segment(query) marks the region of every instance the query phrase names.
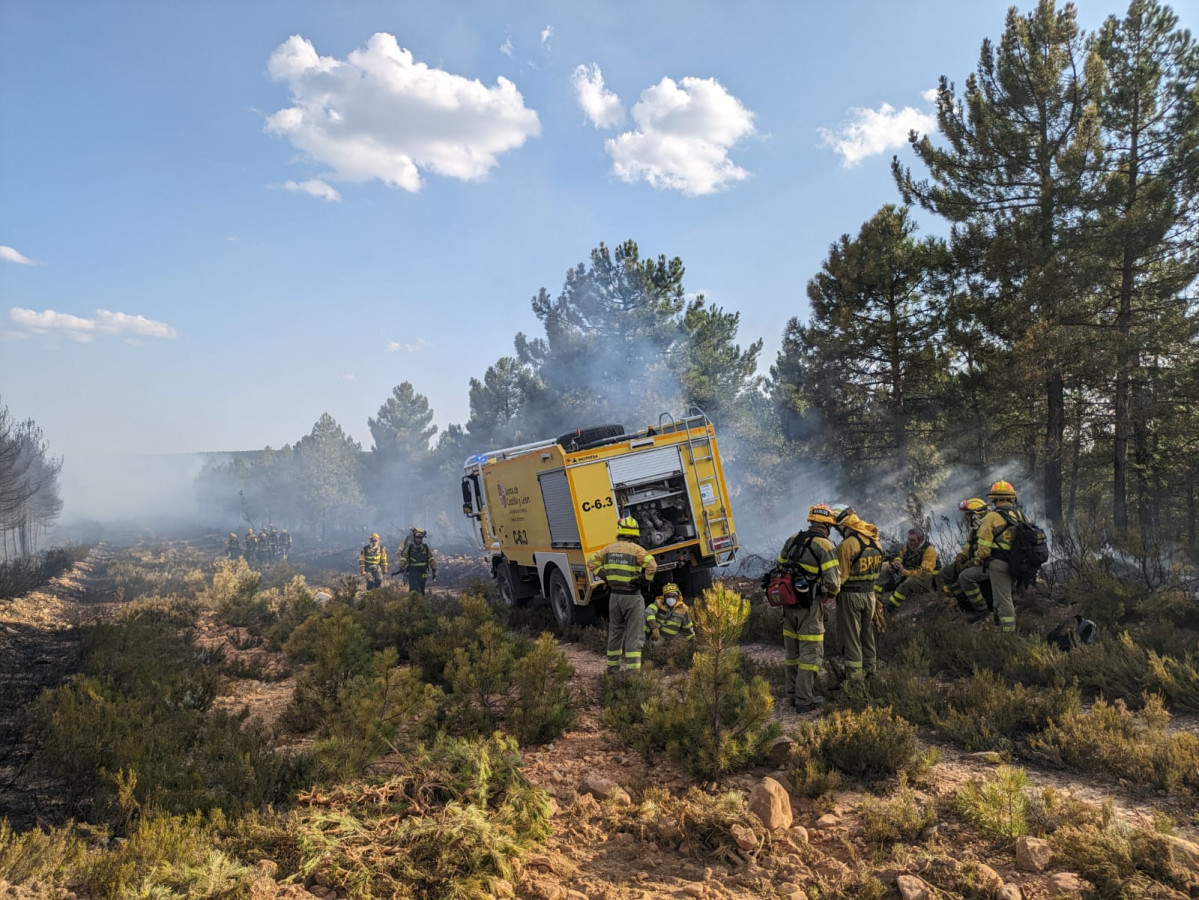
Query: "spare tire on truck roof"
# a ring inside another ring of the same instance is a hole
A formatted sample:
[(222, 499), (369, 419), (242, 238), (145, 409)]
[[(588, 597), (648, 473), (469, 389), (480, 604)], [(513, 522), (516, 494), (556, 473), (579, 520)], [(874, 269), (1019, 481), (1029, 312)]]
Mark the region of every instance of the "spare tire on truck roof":
[(586, 428), (580, 428), (562, 435), (555, 441), (566, 450), (577, 450), (597, 442), (605, 441), (625, 435), (625, 427), (620, 424), (608, 424)]

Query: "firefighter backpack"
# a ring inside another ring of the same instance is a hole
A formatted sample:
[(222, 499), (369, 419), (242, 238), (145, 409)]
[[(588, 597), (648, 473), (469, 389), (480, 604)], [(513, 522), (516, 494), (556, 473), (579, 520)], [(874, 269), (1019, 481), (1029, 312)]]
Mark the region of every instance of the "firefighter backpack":
[(1020, 586), (1030, 585), (1035, 582), (1040, 569), (1049, 560), (1049, 547), (1045, 531), (1035, 523), (1012, 511), (999, 507), (996, 511), (1002, 516), (1013, 533), (1010, 543), (1011, 549), (1009, 553), (1008, 563), (1013, 584)]

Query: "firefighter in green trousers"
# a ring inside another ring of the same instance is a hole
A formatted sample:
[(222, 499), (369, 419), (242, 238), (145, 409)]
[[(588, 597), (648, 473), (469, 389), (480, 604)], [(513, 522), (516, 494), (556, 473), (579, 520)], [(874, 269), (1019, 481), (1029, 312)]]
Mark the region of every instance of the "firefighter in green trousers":
[(824, 608), (840, 590), (840, 566), (836, 551), (828, 537), (830, 528), (836, 521), (828, 505), (818, 504), (810, 507), (807, 518), (808, 528), (788, 538), (778, 556), (777, 565), (781, 569), (803, 577), (810, 586), (806, 596), (807, 606), (799, 604), (782, 608), (782, 630), (784, 650), (784, 675), (787, 700), (799, 712), (807, 712), (819, 708), (825, 697), (815, 694), (815, 684), (823, 658), (825, 633)]
[(877, 655), (873, 617), (875, 602), (873, 587), (882, 566), (883, 554), (878, 542), (878, 532), (875, 526), (862, 520), (852, 507), (845, 507), (836, 518), (835, 527), (843, 538), (837, 549), (841, 575), (841, 588), (837, 598), (838, 606), (837, 618), (848, 684), (861, 683), (865, 675), (873, 675), (877, 665)]
[(640, 670), (645, 634), (645, 604), (640, 585), (652, 583), (658, 566), (652, 555), (636, 542), (640, 536), (639, 522), (630, 515), (619, 519), (616, 540), (593, 554), (588, 563), (588, 569), (605, 582), (610, 591), (607, 654), (607, 672)]
[(368, 589), (375, 589), (381, 587), (388, 564), (386, 551), (377, 533), (373, 533), (369, 540), (360, 553), (360, 573), (366, 578), (366, 585)]
[(1017, 494), (1013, 486), (1004, 480), (994, 482), (986, 495), (994, 507), (982, 520), (978, 529), (978, 544), (976, 556), (979, 565), (963, 572), (959, 580), (974, 611), (973, 621), (986, 617), (986, 605), (980, 587), (982, 580), (990, 580), (995, 616), (1001, 633), (1015, 633), (1015, 610), (1012, 595), (1012, 581), (1008, 561), (1016, 522), (1023, 521), (1023, 514), (1016, 508)]
[(963, 523), (966, 529), (966, 538), (962, 547), (944, 574), (944, 590), (957, 601), (957, 605), (964, 610), (974, 610), (959, 579), (965, 570), (977, 564), (978, 529), (988, 510), (988, 505), (982, 498), (973, 497), (959, 502), (959, 509), (963, 515)]
[(409, 590), (424, 594), (426, 589), (426, 579), (431, 578), (436, 579), (437, 575), (436, 560), (429, 547), (424, 541), (426, 534), (422, 528), (411, 528), (409, 539), (405, 540), (397, 552), (398, 570), (392, 574), (407, 573)]
[(236, 532), (230, 532), (227, 542), (226, 550), (228, 559), (236, 559), (240, 554), (240, 544)]

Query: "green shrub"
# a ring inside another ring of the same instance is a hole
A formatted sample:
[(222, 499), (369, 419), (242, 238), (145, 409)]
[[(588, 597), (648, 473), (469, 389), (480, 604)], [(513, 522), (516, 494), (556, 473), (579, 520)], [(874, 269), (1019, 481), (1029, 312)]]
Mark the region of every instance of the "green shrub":
[(1150, 695), (1140, 712), (1132, 713), (1120, 699), (1111, 704), (1099, 700), (1088, 711), (1074, 710), (1048, 724), (1044, 730), (1029, 739), (1028, 752), (1033, 758), (1085, 772), (1104, 772), (1191, 798), (1199, 796), (1199, 735), (1166, 729), (1170, 716), (1159, 697)]
[(414, 644), (437, 631), (438, 618), (429, 595), (405, 591), (374, 591), (365, 595), (355, 608), (355, 616), (370, 640), (372, 648), (378, 651), (393, 646), (398, 652), (399, 662), (409, 662)]
[(372, 654), (366, 634), (347, 607), (330, 603), (320, 614), (310, 617), (293, 631), (283, 649), (292, 660), (309, 664), (297, 678), (292, 700), (280, 720), (281, 726), (295, 732), (309, 731), (327, 718), (331, 710), (335, 708), (344, 687), (356, 678), (367, 676), (371, 670)]
[(787, 771), (788, 776), (798, 795), (810, 798), (817, 798), (837, 790), (844, 779), (838, 770), (829, 768), (821, 759), (805, 755), (801, 760), (795, 762)]
[(397, 760), (403, 769), (384, 782), (365, 788), (356, 784), (339, 785), (315, 804), (300, 809), (283, 825), (294, 837), (298, 851), (297, 876), (316, 878), (351, 896), (420, 896), (434, 899), (476, 896), (489, 890), (497, 878), (513, 880), (518, 854), (550, 834), (547, 796), (531, 786), (519, 770), (520, 759), (514, 739), (498, 735), (486, 740), (441, 739), (428, 749)]
[(430, 683), (448, 687), (448, 668), (458, 649), (476, 648), (485, 625), (499, 626), (499, 621), (485, 594), (479, 593), (464, 593), (459, 596), (457, 605), (449, 607), (437, 621), (434, 632), (416, 640), (411, 648), (410, 656), (412, 663), (420, 668), (423, 678)]
[(1029, 689), (1021, 685), (1010, 685), (993, 672), (977, 671), (968, 678), (959, 680), (945, 687), (937, 699), (930, 721), (940, 735), (959, 743), (970, 750), (1012, 750), (1021, 740), (1045, 727), (1051, 721), (1079, 708), (1080, 698), (1076, 689), (1059, 684), (1048, 690)]
[(346, 685), (320, 725), (314, 751), (322, 780), (335, 782), (359, 776), (370, 763), (386, 752), (410, 753), (422, 742), (434, 738), (442, 722), (445, 698), (440, 689), (422, 682), (413, 669), (395, 669), (396, 651), (391, 649), (375, 654), (370, 675), (354, 679)]
[(872, 779), (892, 777), (903, 771), (913, 775), (927, 765), (918, 748), (915, 728), (904, 719), (895, 715), (890, 707), (868, 707), (860, 711), (838, 710), (818, 722), (802, 724), (796, 736), (801, 748), (830, 767), (850, 775)]
[(760, 676), (749, 681), (740, 674), (739, 655), (736, 644), (749, 611), (741, 596), (716, 583), (692, 607), (697, 647), (690, 670), (679, 690), (650, 697), (644, 705), (644, 747), (652, 753), (663, 748), (669, 756), (699, 775), (710, 777), (741, 769), (755, 761), (781, 730), (772, 717), (773, 701), (768, 684)]
[(898, 787), (888, 797), (881, 799), (869, 796), (864, 798), (859, 809), (867, 839), (886, 844), (916, 841), (924, 830), (937, 822), (937, 811), (935, 803), (922, 805), (918, 802), (914, 791), (908, 786), (906, 776), (901, 774)]
[(553, 740), (575, 721), (578, 713), (579, 699), (570, 683), (575, 671), (559, 648), (552, 634), (544, 633), (538, 638), (531, 651), (517, 662), (513, 676), (515, 690), (506, 710), (505, 721), (507, 729), (516, 736), (521, 745), (542, 744)]
[(0, 818), (0, 881), (19, 884), (34, 880), (41, 881), (65, 880), (87, 855), (86, 845), (72, 827), (47, 830), (35, 829), (21, 833), (14, 832), (7, 819)]
[(1186, 869), (1174, 863), (1170, 845), (1162, 835), (1146, 829), (1125, 829), (1112, 824), (1105, 827), (1090, 825), (1062, 828), (1049, 837), (1056, 855), (1069, 863), (1082, 877), (1093, 884), (1095, 895), (1101, 897), (1135, 897), (1164, 895), (1160, 888), (1154, 889), (1153, 881), (1172, 889), (1171, 893), (1181, 893), (1187, 890), (1188, 875)]
[(992, 837), (1012, 840), (1029, 832), (1027, 815), (1031, 783), (1023, 768), (1000, 766), (986, 781), (967, 784), (956, 793), (954, 800), (955, 808), (985, 834)]
[(316, 601), (303, 576), (295, 576), (282, 590), (282, 595), (277, 604), (275, 618), (264, 630), (263, 634), (269, 646), (277, 650), (282, 649), (295, 630), (308, 619), (320, 612), (321, 607)]

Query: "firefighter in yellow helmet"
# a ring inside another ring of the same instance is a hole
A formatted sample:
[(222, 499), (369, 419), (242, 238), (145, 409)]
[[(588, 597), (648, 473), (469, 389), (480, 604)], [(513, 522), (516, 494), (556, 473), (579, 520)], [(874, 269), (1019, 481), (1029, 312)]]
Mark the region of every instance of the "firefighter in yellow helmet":
[(386, 550), (377, 533), (373, 533), (369, 540), (360, 553), (360, 572), (365, 577), (368, 590), (381, 587), (383, 580), (383, 574), (387, 571), (388, 565)]
[(877, 665), (877, 654), (873, 619), (875, 602), (873, 587), (881, 568), (883, 557), (876, 526), (861, 519), (851, 507), (846, 507), (835, 519), (835, 527), (844, 538), (837, 549), (841, 576), (841, 587), (838, 596), (837, 620), (847, 677), (850, 683), (861, 682), (865, 675), (873, 675)]
[(406, 573), (410, 590), (424, 595), (426, 588), (427, 578), (437, 579), (437, 562), (430, 548), (425, 542), (426, 532), (421, 528), (414, 526), (397, 551), (397, 572), (392, 574)]
[(252, 527), (248, 527), (243, 542), (243, 554), (248, 562), (253, 562), (257, 552), (258, 540)]
[[(934, 577), (939, 574), (937, 550), (930, 542), (924, 529), (917, 524), (908, 530), (904, 544), (898, 555), (883, 563), (879, 576), (874, 586), (875, 593), (887, 612), (894, 612), (900, 607), (904, 599), (916, 593), (932, 590)], [(896, 585), (889, 598), (883, 598), (890, 585)]]
[(963, 515), (963, 524), (966, 530), (966, 537), (962, 547), (944, 574), (945, 589), (957, 602), (960, 609), (974, 611), (960, 579), (962, 574), (969, 568), (980, 565), (977, 556), (978, 529), (988, 510), (987, 502), (981, 498), (973, 497), (959, 502), (959, 509)]
[(836, 596), (841, 586), (840, 566), (836, 551), (829, 539), (830, 528), (836, 523), (831, 508), (823, 503), (810, 506), (807, 517), (808, 528), (788, 538), (778, 556), (777, 567), (791, 573), (795, 582), (807, 585), (806, 591), (796, 591), (800, 601), (796, 605), (782, 607), (782, 632), (784, 651), (784, 678), (787, 701), (799, 712), (814, 710), (824, 702), (823, 696), (815, 694), (816, 679), (823, 659), (825, 630), (824, 606)]
[(240, 555), (240, 543), (236, 532), (230, 532), (226, 545), (227, 558), (234, 559)]
[(640, 525), (633, 516), (625, 516), (618, 521), (616, 540), (594, 553), (588, 562), (590, 572), (604, 581), (610, 591), (607, 654), (607, 670), (611, 672), (641, 669), (641, 657), (645, 636), (645, 604), (640, 585), (652, 583), (657, 567), (654, 557), (636, 542), (640, 535)]
[(670, 638), (680, 634), (688, 641), (693, 640), (695, 636), (694, 626), (688, 608), (683, 599), (679, 586), (671, 581), (663, 587), (661, 596), (648, 606), (645, 613), (646, 631), (652, 641), (658, 641), (663, 636)]
[(1015, 633), (1015, 611), (1012, 596), (1012, 581), (1008, 561), (1016, 523), (1024, 520), (1023, 514), (1016, 508), (1017, 494), (1013, 486), (1004, 480), (994, 482), (986, 494), (994, 508), (984, 516), (978, 528), (978, 543), (976, 555), (984, 574), (980, 578), (973, 568), (968, 570), (960, 577), (974, 611), (985, 613), (985, 604), (978, 586), (984, 577), (990, 580), (995, 616), (1001, 633)]

